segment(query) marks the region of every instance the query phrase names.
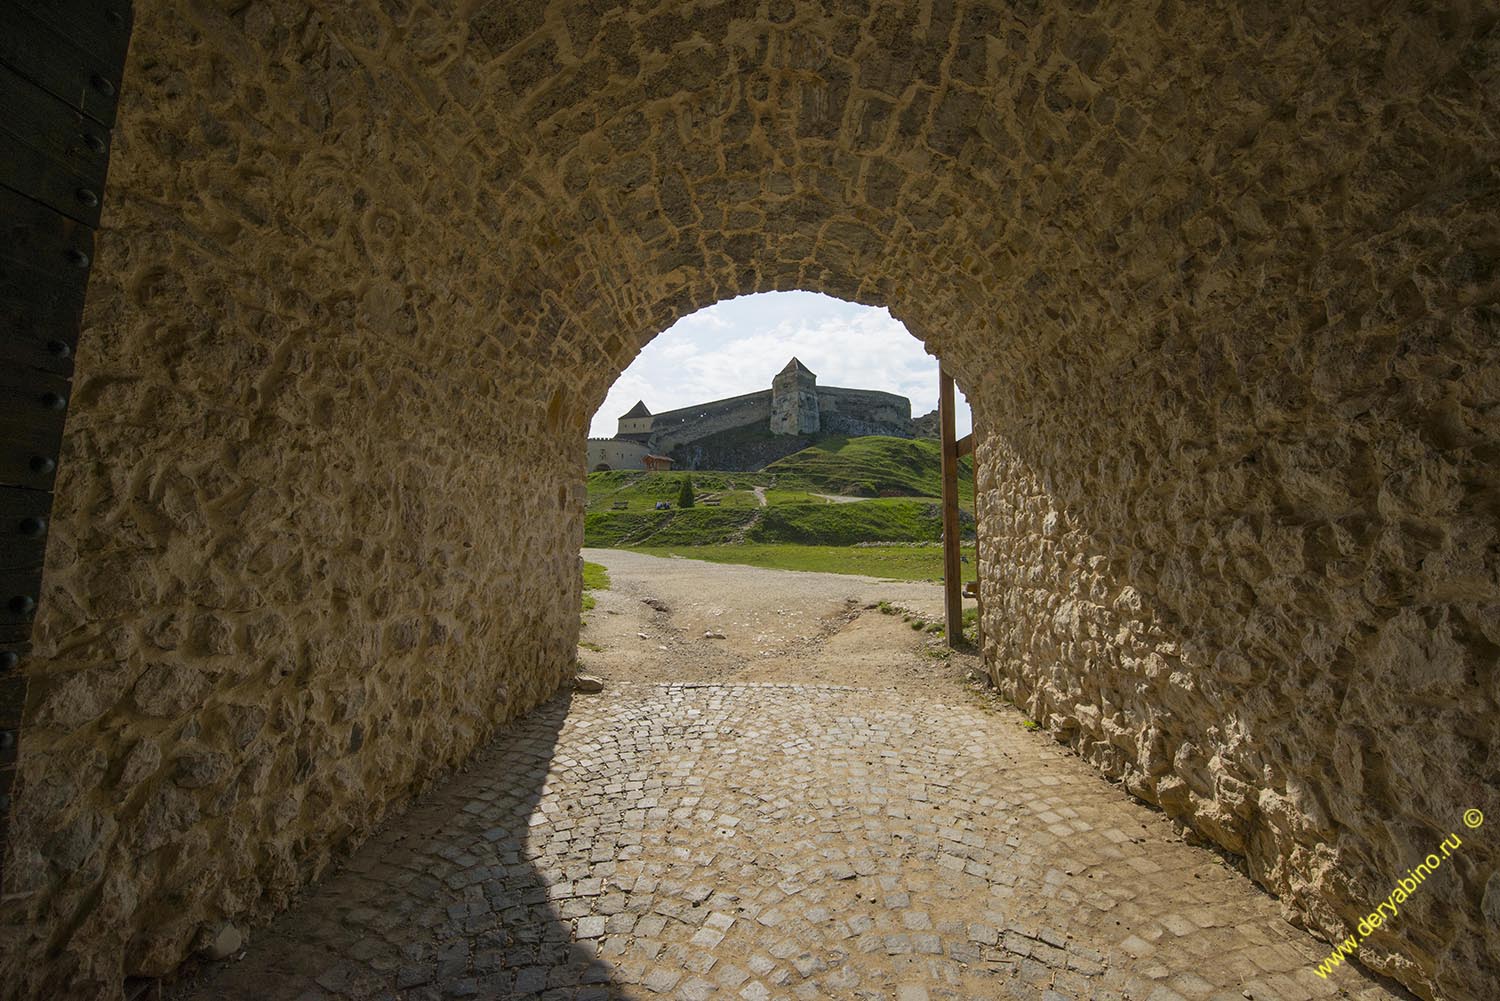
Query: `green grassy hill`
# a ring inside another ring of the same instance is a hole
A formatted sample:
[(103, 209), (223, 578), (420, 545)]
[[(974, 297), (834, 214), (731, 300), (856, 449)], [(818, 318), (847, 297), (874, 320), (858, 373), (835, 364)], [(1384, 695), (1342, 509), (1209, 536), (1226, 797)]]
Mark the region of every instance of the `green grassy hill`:
[(657, 501), (669, 501), (675, 506), (682, 479), (691, 478), (696, 494), (700, 496), (719, 494), (722, 507), (755, 507), (759, 505), (752, 488), (762, 485), (761, 473), (724, 473), (708, 471), (653, 473), (636, 470), (613, 470), (590, 473), (587, 480), (588, 498), (587, 511), (613, 510), (616, 503), (625, 502), (629, 511), (652, 511)]
[[(938, 542), (941, 538), (939, 445), (935, 442), (881, 437), (830, 438), (752, 473), (609, 471), (589, 474), (585, 545), (608, 547), (659, 547), (756, 545), (843, 546), (874, 542)], [(966, 537), (971, 537), (973, 491), (969, 460), (960, 464), (960, 504)], [(720, 503), (679, 510), (675, 503), (684, 478), (691, 478), (699, 499), (716, 497)], [(872, 498), (850, 503), (832, 503), (817, 493)], [(671, 511), (653, 510), (658, 501), (673, 502)], [(763, 488), (768, 506), (761, 507), (754, 489)]]
[[(765, 466), (761, 473), (775, 478), (778, 487), (801, 486), (813, 492), (872, 497), (894, 496), (941, 497), (941, 453), (939, 441), (924, 439), (907, 439), (873, 436), (851, 438), (830, 436), (803, 450)], [(966, 456), (959, 463), (959, 490), (961, 506), (973, 510), (972, 461)]]
[(668, 511), (641, 510), (589, 512), (585, 517), (585, 545), (614, 548), (648, 545), (705, 545), (726, 544), (738, 540), (757, 517), (758, 510), (745, 507), (698, 507), (684, 510), (675, 508)]

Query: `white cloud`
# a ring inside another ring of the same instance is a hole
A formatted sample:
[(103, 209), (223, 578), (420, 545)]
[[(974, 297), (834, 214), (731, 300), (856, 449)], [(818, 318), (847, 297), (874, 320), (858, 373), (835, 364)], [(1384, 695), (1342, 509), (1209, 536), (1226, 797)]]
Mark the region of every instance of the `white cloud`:
[[(617, 418), (641, 398), (654, 413), (768, 388), (773, 377), (794, 354), (817, 375), (819, 384), (896, 392), (911, 399), (915, 416), (936, 408), (938, 364), (887, 310), (866, 307), (812, 293), (762, 293), (723, 301), (683, 318), (648, 344), (615, 383), (593, 421), (590, 434), (604, 438), (615, 434)], [(970, 416), (961, 396), (957, 416), (959, 436), (969, 431)]]
[(725, 329), (731, 325), (720, 311), (715, 311), (712, 307), (699, 310), (682, 318), (675, 324), (673, 329), (691, 330), (698, 329)]

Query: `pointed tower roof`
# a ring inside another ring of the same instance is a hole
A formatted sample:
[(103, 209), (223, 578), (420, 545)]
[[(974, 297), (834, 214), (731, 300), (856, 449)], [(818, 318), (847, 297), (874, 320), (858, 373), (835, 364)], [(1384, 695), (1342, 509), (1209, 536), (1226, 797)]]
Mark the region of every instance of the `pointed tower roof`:
[(804, 373), (811, 376), (815, 375), (798, 359), (794, 356), (781, 371), (778, 375), (783, 375), (789, 372), (798, 373)]
[(646, 407), (643, 401), (638, 401), (626, 414), (622, 415), (620, 419), (628, 419), (652, 416), (650, 412)]

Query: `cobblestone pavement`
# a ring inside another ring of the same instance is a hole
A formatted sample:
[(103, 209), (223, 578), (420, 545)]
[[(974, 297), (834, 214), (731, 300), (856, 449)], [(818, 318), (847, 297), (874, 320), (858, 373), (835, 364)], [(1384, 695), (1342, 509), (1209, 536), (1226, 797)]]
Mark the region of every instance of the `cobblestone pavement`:
[(677, 998), (1084, 999), (1288, 999), (1399, 996), (1349, 970), (1323, 982), (1311, 967), (1329, 948), (1280, 920), (1274, 902), (1212, 854), (1177, 840), (1164, 818), (1131, 800), (1008, 710), (924, 701), (899, 692), (792, 685), (622, 684), (599, 695), (557, 699), (505, 731), (471, 767), (397, 819), (254, 940), (242, 956), (204, 971), (178, 995), (194, 998)]

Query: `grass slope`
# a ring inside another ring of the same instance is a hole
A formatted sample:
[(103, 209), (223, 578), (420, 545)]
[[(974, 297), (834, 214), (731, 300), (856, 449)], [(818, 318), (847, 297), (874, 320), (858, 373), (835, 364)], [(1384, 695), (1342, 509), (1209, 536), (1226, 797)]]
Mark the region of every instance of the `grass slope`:
[[(803, 488), (815, 492), (871, 497), (896, 495), (937, 498), (941, 496), (941, 449), (938, 441), (870, 436), (850, 438), (830, 436), (803, 450), (766, 466), (761, 474), (774, 477), (778, 488)], [(966, 457), (959, 461), (959, 505), (973, 509), (972, 461)]]
[(726, 543), (738, 537), (747, 525), (757, 517), (757, 510), (749, 507), (733, 507), (723, 508), (696, 507), (689, 509), (589, 512), (585, 517), (585, 546), (626, 547), (653, 544), (657, 545), (708, 544)]
[[(607, 471), (589, 474), (585, 528), (586, 545), (612, 547), (722, 545), (738, 542), (841, 546), (861, 542), (900, 541), (938, 541), (941, 537), (940, 505), (941, 480), (939, 448), (936, 442), (880, 437), (847, 438), (831, 436), (756, 473)], [(717, 494), (721, 505), (655, 511), (657, 501), (675, 501), (683, 480), (690, 477), (699, 498)], [(972, 509), (973, 488), (967, 458), (960, 465), (960, 505)], [(817, 494), (894, 495), (848, 504), (829, 504)], [(768, 506), (761, 508), (753, 490), (764, 487)], [(972, 535), (972, 518), (965, 526), (965, 535)]]
[[(585, 545), (636, 549), (647, 553), (780, 569), (845, 573), (904, 580), (941, 580), (942, 554), (940, 546), (853, 546), (862, 542), (938, 542), (941, 538), (941, 462), (938, 442), (878, 437), (827, 437), (754, 473), (607, 471), (588, 475)], [(960, 465), (960, 505), (973, 511), (972, 463), (965, 458)], [(701, 505), (684, 511), (674, 505), (684, 479), (690, 477)], [(873, 499), (847, 504), (829, 503), (815, 494), (858, 495)], [(720, 506), (702, 506), (702, 497), (717, 494)], [(760, 507), (754, 489), (762, 487), (768, 506)], [(654, 511), (655, 503), (674, 502), (671, 510)], [(973, 547), (963, 549), (973, 568)], [(972, 535), (972, 518), (965, 529)]]
[(937, 503), (920, 499), (885, 499), (854, 504), (790, 503), (761, 508), (696, 508), (685, 510), (628, 512), (604, 511), (585, 515), (585, 545), (613, 547), (728, 544), (740, 539), (750, 542), (845, 546), (863, 542), (938, 542), (941, 538), (941, 520)]
[(657, 473), (634, 470), (614, 470), (588, 474), (587, 482), (588, 496), (586, 511), (613, 511), (614, 503), (625, 502), (629, 511), (652, 511), (657, 501), (669, 501), (675, 506), (682, 481), (691, 477), (695, 494), (701, 498), (705, 494), (720, 494), (723, 507), (754, 507), (758, 504), (752, 489), (761, 483), (758, 473), (679, 472)]
[(862, 542), (897, 541), (903, 542), (940, 541), (942, 529), (940, 504), (932, 501), (900, 498), (872, 500), (851, 504), (809, 503), (787, 503), (769, 507), (760, 521), (746, 536), (749, 541), (841, 546)]

